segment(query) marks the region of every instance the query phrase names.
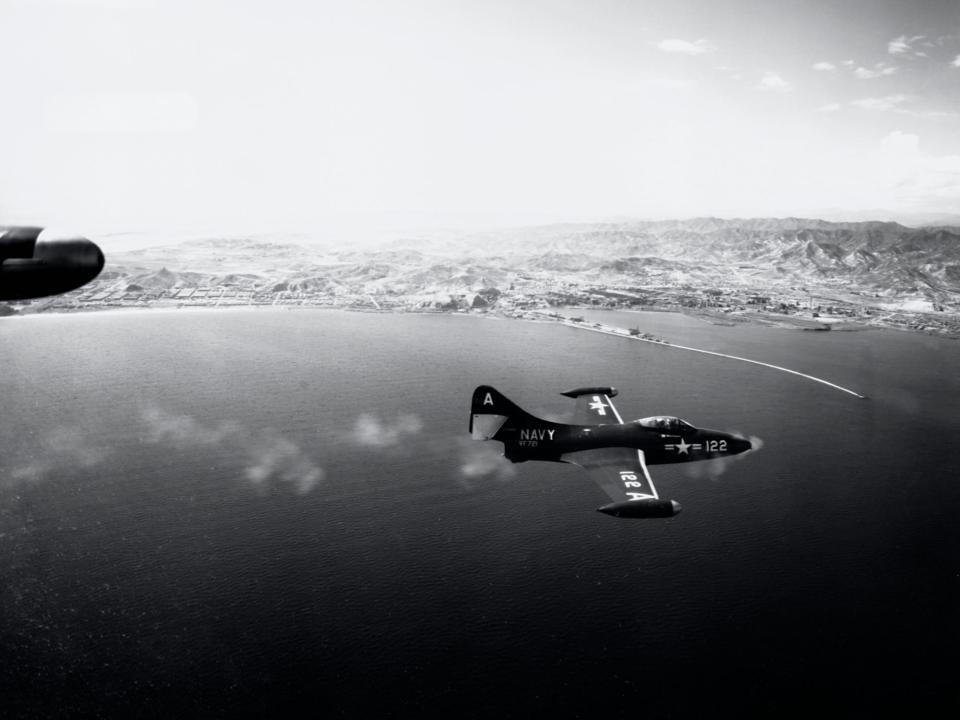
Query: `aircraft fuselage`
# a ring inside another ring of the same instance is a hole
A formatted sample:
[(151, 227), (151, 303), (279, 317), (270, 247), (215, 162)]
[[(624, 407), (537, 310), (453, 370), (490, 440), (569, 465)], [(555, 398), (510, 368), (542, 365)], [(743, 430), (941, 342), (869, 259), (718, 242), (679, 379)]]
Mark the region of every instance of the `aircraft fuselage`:
[(731, 434), (709, 429), (696, 429), (686, 433), (667, 434), (632, 423), (582, 426), (576, 425), (550, 424), (546, 426), (527, 426), (507, 422), (501, 429), (501, 436), (505, 446), (505, 457), (515, 462), (530, 460), (560, 461), (564, 453), (607, 447), (625, 447), (643, 450), (647, 464), (665, 464), (704, 460), (741, 453), (751, 448), (751, 442)]

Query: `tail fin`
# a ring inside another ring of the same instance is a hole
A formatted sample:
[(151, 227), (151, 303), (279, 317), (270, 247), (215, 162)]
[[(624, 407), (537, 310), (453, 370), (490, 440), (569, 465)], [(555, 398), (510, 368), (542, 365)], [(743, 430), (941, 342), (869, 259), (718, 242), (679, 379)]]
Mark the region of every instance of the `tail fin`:
[(548, 425), (553, 426), (555, 424), (540, 419), (528, 413), (491, 386), (480, 386), (475, 389), (472, 399), (470, 426), (470, 432), (473, 438), (481, 440), (500, 439), (498, 435), (505, 425), (515, 426), (520, 425)]

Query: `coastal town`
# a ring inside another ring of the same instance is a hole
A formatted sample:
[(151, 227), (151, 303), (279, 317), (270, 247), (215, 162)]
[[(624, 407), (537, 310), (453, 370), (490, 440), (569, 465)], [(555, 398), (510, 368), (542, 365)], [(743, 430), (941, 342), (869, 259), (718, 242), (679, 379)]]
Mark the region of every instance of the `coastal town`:
[(944, 227), (908, 227), (890, 222), (837, 223), (797, 218), (732, 220), (697, 218), (683, 221), (645, 221), (541, 226), (484, 232), (400, 235), (368, 244), (343, 242), (337, 238), (282, 234), (215, 237), (154, 237), (140, 247), (104, 248), (106, 263), (96, 279), (70, 293), (0, 306), (0, 315), (92, 311), (121, 308), (284, 307), (330, 308), (374, 312), (446, 312), (484, 314), (540, 320), (555, 312), (574, 319), (577, 308), (683, 312), (720, 324), (756, 323), (814, 331), (883, 327), (960, 338), (960, 229)]
[(81, 312), (125, 308), (274, 307), (329, 308), (371, 312), (450, 312), (488, 314), (535, 320), (554, 319), (578, 322), (577, 308), (642, 310), (687, 313), (718, 324), (756, 323), (808, 330), (852, 329), (880, 326), (960, 338), (960, 314), (944, 306), (915, 299), (896, 302), (890, 298), (874, 297), (852, 288), (842, 293), (815, 291), (803, 286), (773, 288), (727, 287), (700, 287), (689, 284), (642, 287), (585, 284), (517, 273), (507, 287), (460, 291), (427, 285), (412, 291), (378, 283), (339, 284), (325, 289), (278, 289), (278, 283), (270, 282), (259, 288), (211, 276), (163, 289), (147, 289), (124, 277), (99, 279), (79, 290), (60, 296), (13, 304), (5, 313)]

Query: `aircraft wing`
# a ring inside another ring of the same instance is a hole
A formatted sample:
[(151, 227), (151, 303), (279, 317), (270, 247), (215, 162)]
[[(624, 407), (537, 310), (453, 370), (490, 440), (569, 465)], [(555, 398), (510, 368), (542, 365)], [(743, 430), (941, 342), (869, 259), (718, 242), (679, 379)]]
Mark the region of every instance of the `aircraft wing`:
[[(673, 517), (682, 510), (677, 501), (660, 499), (651, 479), (642, 450), (624, 447), (602, 447), (565, 453), (560, 457), (562, 461), (582, 467), (613, 501), (596, 509), (601, 512), (617, 517), (634, 518), (660, 518)], [(576, 400), (574, 423), (580, 425), (624, 424), (611, 399), (617, 394), (616, 388), (597, 386), (572, 389), (561, 394)]]
[(616, 390), (612, 388), (584, 388), (567, 392), (562, 394), (576, 398), (576, 407), (574, 412), (573, 423), (583, 425), (608, 424), (619, 424), (623, 422), (618, 412), (612, 402), (611, 397), (616, 394)]
[(634, 500), (659, 499), (646, 465), (643, 451), (629, 448), (611, 447), (577, 451), (564, 454), (562, 460), (583, 467), (615, 503)]
[(643, 451), (627, 448), (615, 448), (611, 447), (577, 451), (564, 454), (561, 460), (584, 468), (614, 502), (597, 508), (600, 512), (617, 517), (632, 518), (660, 518), (673, 517), (681, 511), (681, 506), (674, 500), (660, 500), (647, 468)]

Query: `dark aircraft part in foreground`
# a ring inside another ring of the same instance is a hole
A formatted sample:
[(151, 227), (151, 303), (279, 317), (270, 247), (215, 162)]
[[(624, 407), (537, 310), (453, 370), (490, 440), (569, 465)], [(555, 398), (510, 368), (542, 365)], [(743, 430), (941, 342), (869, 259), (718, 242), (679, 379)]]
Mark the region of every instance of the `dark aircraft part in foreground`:
[(680, 504), (673, 500), (658, 500), (627, 501), (612, 503), (596, 508), (599, 512), (619, 518), (657, 518), (672, 517), (680, 513), (682, 509)]
[(39, 227), (0, 227), (0, 300), (20, 300), (61, 294), (78, 288), (97, 277), (104, 265), (104, 255), (96, 244), (83, 237), (53, 234)]

